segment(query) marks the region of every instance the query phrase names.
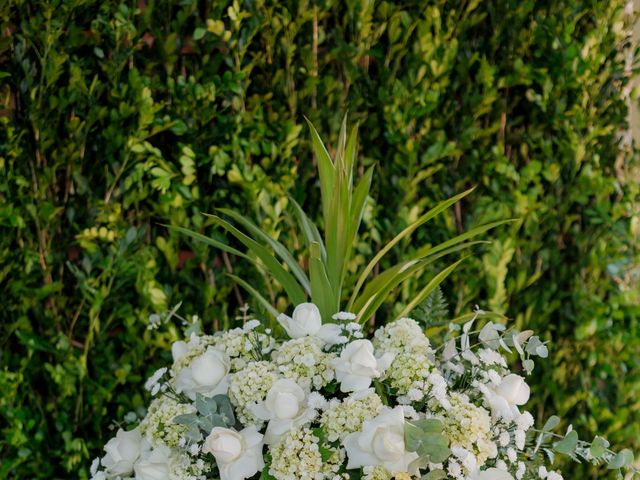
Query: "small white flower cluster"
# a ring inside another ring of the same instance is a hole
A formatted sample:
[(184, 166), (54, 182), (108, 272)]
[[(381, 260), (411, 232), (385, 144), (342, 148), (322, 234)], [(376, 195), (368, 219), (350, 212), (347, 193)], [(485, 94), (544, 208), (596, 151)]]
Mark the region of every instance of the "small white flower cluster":
[[(154, 398), (138, 427), (128, 432), (121, 430), (105, 446), (105, 455), (92, 464), (92, 480), (242, 480), (261, 476), (283, 480), (345, 480), (353, 477), (368, 480), (410, 480), (424, 477), (463, 480), (562, 480), (562, 476), (531, 459), (531, 442), (526, 441), (534, 422), (530, 413), (521, 410), (529, 398), (529, 388), (523, 378), (510, 372), (500, 349), (509, 349), (496, 326), (484, 327), (479, 336), (480, 348), (470, 347), (470, 323), (464, 326), (463, 334), (447, 342), (442, 350), (433, 348), (418, 322), (404, 317), (376, 330), (370, 342), (353, 314), (341, 311), (332, 317), (332, 322), (323, 323), (318, 308), (312, 304), (298, 305), (291, 316), (281, 315), (277, 318), (288, 338), (277, 338), (269, 329), (259, 333), (260, 321), (248, 320), (243, 327), (208, 336), (195, 336), (172, 344), (173, 366), (156, 371), (144, 385)], [(511, 347), (521, 353), (523, 337), (514, 337)]]

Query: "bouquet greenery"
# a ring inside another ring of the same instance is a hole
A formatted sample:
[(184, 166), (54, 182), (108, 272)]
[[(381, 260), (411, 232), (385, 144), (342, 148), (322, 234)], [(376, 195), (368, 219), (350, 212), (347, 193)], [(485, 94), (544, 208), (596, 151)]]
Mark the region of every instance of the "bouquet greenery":
[[(319, 174), (324, 222), (324, 236), (295, 201), (290, 200), (308, 255), (294, 255), (247, 218), (223, 208), (210, 218), (246, 248), (246, 252), (194, 231), (179, 228), (183, 233), (251, 262), (282, 288), (294, 307), (291, 316), (279, 312), (255, 285), (234, 277), (273, 318), (269, 323), (255, 319), (243, 308), (244, 327), (203, 335), (195, 316), (188, 323), (186, 339), (172, 345), (173, 365), (159, 370), (144, 385), (154, 399), (136, 427), (128, 431), (121, 429), (105, 446), (106, 454), (92, 464), (93, 479), (180, 480), (240, 480), (252, 478), (284, 480), (361, 479), (559, 480), (563, 476), (552, 468), (557, 453), (635, 475), (631, 451), (613, 452), (601, 436), (584, 443), (572, 428), (563, 433), (553, 433), (560, 420), (553, 416), (540, 428), (535, 428), (533, 416), (525, 409), (531, 393), (523, 375), (532, 372), (535, 359), (548, 357), (548, 347), (532, 332), (506, 328), (503, 317), (479, 309), (447, 323), (431, 321), (442, 316), (443, 300), (439, 286), (465, 258), (458, 259), (439, 271), (432, 270), (435, 261), (482, 243), (477, 236), (509, 220), (483, 225), (436, 245), (424, 245), (415, 256), (379, 272), (382, 258), (399, 242), (472, 191), (466, 191), (438, 204), (401, 232), (372, 258), (363, 271), (351, 279), (347, 268), (368, 197), (373, 171), (371, 167), (356, 181), (356, 128), (348, 136), (345, 119), (333, 159), (314, 128), (310, 127)], [(425, 272), (430, 276), (423, 289), (396, 316), (376, 327), (371, 321), (392, 292), (409, 279)], [(175, 310), (151, 319), (153, 329), (177, 315)], [(519, 357), (516, 371), (510, 370), (508, 356)]]

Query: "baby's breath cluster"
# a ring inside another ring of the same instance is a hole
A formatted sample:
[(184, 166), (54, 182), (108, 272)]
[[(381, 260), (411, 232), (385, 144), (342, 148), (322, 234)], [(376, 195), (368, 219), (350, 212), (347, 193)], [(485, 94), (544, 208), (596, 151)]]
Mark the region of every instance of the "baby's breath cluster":
[(367, 391), (364, 396), (350, 396), (341, 400), (336, 399), (332, 399), (329, 403), (320, 420), (320, 423), (328, 440), (330, 441), (343, 440), (346, 435), (360, 430), (365, 420), (369, 420), (376, 416), (381, 409), (383, 404), (379, 396), (372, 391)]
[(279, 480), (315, 480), (332, 479), (337, 472), (342, 460), (339, 450), (332, 450), (326, 460), (323, 460), (319, 443), (320, 439), (308, 428), (288, 431), (271, 451), (271, 466), (268, 472)]
[(565, 453), (589, 461), (627, 466), (633, 458), (625, 451), (615, 454), (604, 439), (597, 437), (593, 444), (581, 442), (570, 427), (563, 435), (552, 431), (560, 421), (553, 416), (541, 429), (535, 429), (533, 416), (524, 409), (531, 393), (524, 377), (510, 371), (506, 355), (519, 356), (525, 372), (532, 370), (533, 356), (547, 356), (547, 346), (529, 332), (515, 332), (488, 321), (475, 331), (472, 325), (482, 317), (481, 312), (463, 326), (453, 325), (440, 347), (434, 347), (418, 322), (404, 317), (375, 330), (371, 341), (353, 313), (340, 312), (324, 320), (315, 304), (298, 304), (291, 317), (281, 314), (278, 318), (284, 335), (276, 336), (242, 310), (243, 327), (211, 335), (198, 335), (192, 331), (188, 338), (172, 344), (173, 365), (156, 370), (144, 384), (153, 399), (138, 427), (128, 431), (120, 429), (105, 446), (105, 454), (91, 465), (92, 480), (241, 480), (259, 478), (282, 480), (413, 480), (424, 479), (471, 480), (563, 480), (552, 464), (555, 454)]
[(256, 418), (248, 407), (263, 401), (267, 393), (273, 384), (279, 377), (275, 363), (267, 361), (256, 361), (247, 363), (247, 365), (230, 376), (229, 383), (229, 390), (228, 394), (231, 402), (234, 406), (238, 420), (243, 424), (248, 425), (252, 424), (261, 425), (265, 422)]
[(334, 355), (323, 351), (323, 343), (321, 339), (307, 335), (306, 337), (290, 340), (282, 344), (273, 354), (273, 360), (277, 366), (278, 370), (285, 378), (289, 378), (298, 382), (302, 385), (307, 388), (313, 387), (319, 389), (327, 384), (334, 379), (335, 374), (331, 364)]
[(188, 403), (182, 403), (171, 397), (162, 395), (156, 398), (151, 402), (146, 416), (140, 424), (140, 430), (147, 438), (151, 444), (163, 444), (171, 448), (177, 447), (182, 440), (187, 430), (185, 425), (178, 424), (173, 421), (177, 416), (196, 412), (196, 407)]

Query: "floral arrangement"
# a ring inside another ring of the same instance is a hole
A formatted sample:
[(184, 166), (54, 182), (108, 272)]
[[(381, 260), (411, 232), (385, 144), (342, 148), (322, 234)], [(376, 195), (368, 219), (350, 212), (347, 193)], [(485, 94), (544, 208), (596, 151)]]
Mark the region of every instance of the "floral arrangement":
[[(393, 246), (469, 192), (453, 197), (426, 213), (382, 249), (352, 283), (346, 267), (364, 210), (372, 175), (370, 168), (354, 188), (352, 179), (355, 163), (355, 130), (347, 137), (344, 123), (336, 154), (332, 160), (314, 128), (310, 129), (319, 170), (325, 226), (325, 237), (291, 198), (310, 257), (302, 263), (279, 242), (265, 234), (251, 221), (231, 211), (220, 211), (246, 229), (247, 234), (219, 216), (210, 217), (248, 249), (246, 253), (196, 232), (180, 229), (183, 233), (248, 260), (273, 277), (295, 307), (291, 316), (278, 312), (254, 285), (236, 277), (237, 283), (249, 291), (275, 322), (258, 321), (243, 308), (242, 327), (209, 335), (201, 334), (197, 316), (188, 321), (187, 337), (172, 344), (173, 365), (158, 370), (144, 385), (153, 398), (146, 412), (133, 430), (120, 430), (105, 446), (105, 455), (95, 460), (91, 469), (93, 480), (205, 480), (275, 479), (280, 480), (364, 479), (557, 480), (564, 477), (552, 467), (556, 453), (637, 475), (629, 449), (614, 453), (606, 440), (598, 436), (591, 442), (581, 441), (571, 426), (562, 434), (553, 432), (561, 421), (553, 416), (540, 428), (535, 428), (533, 415), (525, 409), (531, 393), (524, 376), (533, 370), (535, 357), (547, 358), (548, 346), (530, 331), (519, 332), (504, 325), (505, 318), (479, 309), (440, 325), (428, 325), (443, 301), (439, 285), (462, 259), (437, 272), (429, 271), (430, 280), (410, 303), (393, 308), (394, 318), (372, 331), (370, 320), (401, 283), (428, 271), (435, 260), (481, 243), (472, 238), (505, 222), (483, 225), (440, 244), (423, 247), (419, 255), (374, 275), (376, 265)], [(150, 327), (157, 328), (177, 315), (176, 309), (162, 316), (154, 316)], [(520, 358), (514, 373), (509, 357)], [(422, 310), (422, 321), (408, 318)]]

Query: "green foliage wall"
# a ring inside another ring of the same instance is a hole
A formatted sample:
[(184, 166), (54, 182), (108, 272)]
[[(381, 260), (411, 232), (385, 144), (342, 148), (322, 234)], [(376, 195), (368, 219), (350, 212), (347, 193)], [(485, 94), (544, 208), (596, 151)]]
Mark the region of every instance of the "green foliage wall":
[[(148, 315), (182, 302), (183, 314), (199, 314), (206, 329), (228, 327), (247, 296), (224, 276), (230, 270), (260, 283), (260, 277), (241, 262), (168, 231), (162, 224), (178, 225), (214, 233), (199, 212), (225, 206), (259, 218), (275, 237), (290, 219), (284, 194), (290, 192), (317, 215), (318, 192), (303, 116), (307, 114), (328, 140), (335, 140), (344, 111), (361, 124), (361, 166), (378, 165), (354, 269), (378, 246), (435, 202), (475, 184), (479, 189), (440, 222), (420, 230), (420, 243), (401, 245), (404, 252), (482, 222), (515, 216), (522, 220), (495, 232), (495, 243), (477, 252), (446, 286), (451, 316), (477, 305), (506, 313), (521, 327), (530, 326), (552, 341), (552, 359), (537, 367), (534, 391), (539, 414), (559, 413), (571, 420), (585, 437), (598, 430), (615, 442), (637, 447), (640, 434), (640, 297), (637, 266), (638, 214), (637, 154), (619, 135), (627, 128), (624, 1), (442, 0), (399, 2), (363, 0), (301, 2), (180, 1), (10, 0), (0, 5), (0, 321), (0, 478), (86, 478), (89, 458), (98, 455), (109, 434), (108, 423), (143, 405), (142, 381), (162, 360), (177, 328), (161, 334), (146, 330)], [(418, 279), (397, 296), (400, 305), (421, 285)], [(269, 297), (282, 308), (287, 307), (281, 292), (272, 290)]]

